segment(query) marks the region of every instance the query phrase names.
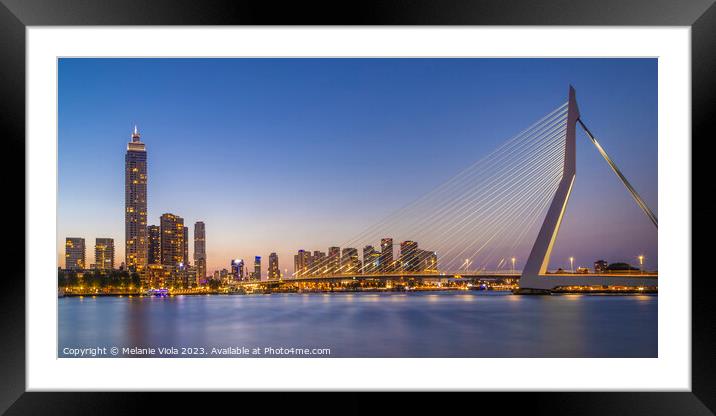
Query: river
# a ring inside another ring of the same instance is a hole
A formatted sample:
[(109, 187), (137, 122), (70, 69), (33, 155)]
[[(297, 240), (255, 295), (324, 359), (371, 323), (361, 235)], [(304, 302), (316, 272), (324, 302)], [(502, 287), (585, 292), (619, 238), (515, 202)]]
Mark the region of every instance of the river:
[(299, 356), (324, 357), (657, 357), (657, 295), (579, 295), (519, 296), (504, 292), (470, 291), (363, 293), (181, 296), (163, 298), (145, 297), (67, 297), (59, 299), (59, 324), (58, 357), (74, 357), (81, 348), (104, 347), (104, 356), (131, 357), (294, 357)]

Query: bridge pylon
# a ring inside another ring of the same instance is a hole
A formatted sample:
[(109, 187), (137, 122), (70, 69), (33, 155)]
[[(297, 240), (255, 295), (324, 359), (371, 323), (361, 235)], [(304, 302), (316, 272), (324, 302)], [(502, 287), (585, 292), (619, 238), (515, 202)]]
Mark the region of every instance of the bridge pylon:
[[(640, 206), (648, 215), (652, 212), (646, 208), (643, 202), (599, 145), (581, 121), (574, 88), (570, 85), (569, 89), (564, 160), (562, 176), (558, 186), (524, 268), (520, 280), (520, 290), (516, 293), (531, 294), (549, 293), (554, 289), (561, 286), (619, 286), (638, 287), (657, 286), (656, 276), (610, 275), (586, 274), (549, 274), (547, 269), (549, 265), (550, 258), (576, 177), (576, 127), (579, 122), (610, 165), (615, 171)], [(655, 217), (651, 219), (656, 226)]]

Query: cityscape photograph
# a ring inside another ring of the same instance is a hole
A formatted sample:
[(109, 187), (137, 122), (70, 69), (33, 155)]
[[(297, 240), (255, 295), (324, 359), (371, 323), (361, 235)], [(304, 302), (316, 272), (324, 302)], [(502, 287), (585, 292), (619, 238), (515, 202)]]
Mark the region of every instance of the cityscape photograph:
[(591, 58), (59, 58), (58, 63), (58, 213), (57, 236), (58, 358), (463, 357), (658, 357), (658, 201), (657, 59)]

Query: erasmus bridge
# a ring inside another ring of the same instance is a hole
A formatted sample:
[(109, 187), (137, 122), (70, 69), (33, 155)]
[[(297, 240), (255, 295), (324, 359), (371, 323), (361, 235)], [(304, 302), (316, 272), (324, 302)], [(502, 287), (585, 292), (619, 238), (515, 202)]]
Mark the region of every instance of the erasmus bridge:
[[(319, 281), (325, 279), (375, 279), (447, 277), (519, 277), (520, 293), (547, 293), (557, 288), (577, 286), (657, 287), (657, 274), (634, 270), (611, 273), (549, 271), (550, 259), (576, 179), (576, 129), (580, 127), (654, 227), (658, 227), (657, 218), (599, 143), (580, 117), (574, 88), (570, 86), (567, 101), (446, 182), (370, 227), (340, 246), (363, 248), (364, 260), (359, 262), (354, 248), (355, 263), (341, 261), (330, 270), (330, 259), (309, 265), (283, 281)], [(409, 245), (414, 259), (423, 265), (415, 268), (406, 267), (405, 245)], [(399, 258), (393, 259), (392, 238), (401, 243)], [(389, 255), (385, 254), (385, 237), (390, 237)], [(518, 259), (526, 259), (521, 270), (516, 265)]]

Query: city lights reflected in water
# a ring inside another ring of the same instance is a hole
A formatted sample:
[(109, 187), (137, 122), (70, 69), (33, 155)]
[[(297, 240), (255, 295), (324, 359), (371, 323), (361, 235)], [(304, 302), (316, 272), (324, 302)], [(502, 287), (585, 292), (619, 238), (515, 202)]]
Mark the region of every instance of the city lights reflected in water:
[(657, 357), (657, 295), (596, 295), (516, 296), (501, 292), (479, 291), (443, 291), (415, 293), (288, 294), (233, 296), (136, 297), (132, 299), (113, 297), (59, 298), (59, 346), (106, 345), (154, 346), (159, 345), (207, 346), (306, 346), (331, 348), (331, 357)]

